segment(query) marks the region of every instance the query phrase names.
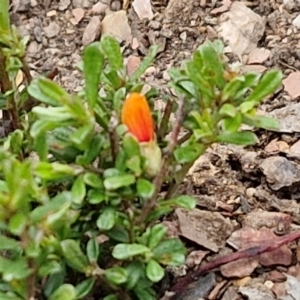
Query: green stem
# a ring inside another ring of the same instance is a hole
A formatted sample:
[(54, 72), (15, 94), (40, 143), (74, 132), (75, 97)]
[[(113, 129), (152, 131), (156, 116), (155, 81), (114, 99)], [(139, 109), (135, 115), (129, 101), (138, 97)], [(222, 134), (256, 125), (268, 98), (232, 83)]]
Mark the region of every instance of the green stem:
[(190, 162), (192, 163), (186, 163), (186, 164), (182, 166), (182, 168), (179, 172), (176, 177), (175, 182), (172, 183), (168, 189), (168, 190), (164, 198), (165, 200), (170, 199), (176, 194), (180, 185), (184, 179), (187, 173), (192, 166), (194, 162)]
[(9, 1), (7, 0), (0, 0), (0, 30), (4, 31), (5, 32), (9, 32), (10, 30), (9, 10)]

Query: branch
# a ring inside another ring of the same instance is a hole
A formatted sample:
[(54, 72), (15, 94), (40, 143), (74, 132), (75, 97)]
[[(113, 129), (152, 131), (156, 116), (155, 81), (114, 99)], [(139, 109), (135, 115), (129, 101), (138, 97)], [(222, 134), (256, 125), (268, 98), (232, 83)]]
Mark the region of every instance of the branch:
[(241, 259), (253, 257), (263, 253), (270, 252), (275, 250), (286, 244), (291, 242), (299, 238), (300, 238), (300, 231), (297, 231), (277, 238), (267, 242), (262, 245), (255, 246), (245, 249), (240, 250), (236, 252), (220, 257), (219, 257), (212, 261), (202, 266), (199, 266), (197, 270), (189, 274), (181, 280), (176, 283), (170, 290), (177, 296), (181, 294), (186, 290), (187, 286), (204, 274), (225, 264), (231, 262)]

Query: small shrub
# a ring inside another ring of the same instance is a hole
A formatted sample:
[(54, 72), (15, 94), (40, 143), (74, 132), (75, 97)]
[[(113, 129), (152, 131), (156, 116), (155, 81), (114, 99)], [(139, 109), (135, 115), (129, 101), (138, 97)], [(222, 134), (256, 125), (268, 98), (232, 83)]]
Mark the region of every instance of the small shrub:
[[(162, 98), (154, 88), (142, 95), (143, 84), (141, 76), (156, 56), (156, 46), (151, 47), (147, 56), (132, 76), (127, 76), (119, 45), (113, 38), (106, 36), (85, 48), (81, 68), (85, 81), (85, 89), (77, 94), (70, 94), (53, 81), (45, 77), (31, 79), (25, 59), (25, 40), (19, 40), (16, 30), (9, 25), (7, 2), (0, 0), (0, 82), (1, 86), (0, 103), (3, 113), (0, 154), (0, 298), (13, 300), (28, 299), (70, 300), (83, 299), (88, 295), (107, 300), (120, 299), (157, 299), (154, 286), (164, 277), (166, 266), (182, 265), (185, 261), (186, 248), (179, 239), (168, 237), (166, 228), (159, 222), (160, 218), (178, 206), (188, 209), (195, 208), (195, 201), (191, 196), (178, 194), (178, 188), (192, 164), (213, 142), (249, 145), (256, 143), (256, 135), (250, 131), (239, 131), (242, 124), (269, 129), (276, 127), (276, 121), (256, 114), (256, 107), (263, 99), (277, 88), (281, 81), (281, 73), (273, 69), (262, 75), (250, 73), (242, 75), (232, 73), (222, 59), (223, 46), (220, 41), (206, 42), (197, 49), (190, 60), (183, 62), (182, 67), (170, 70), (170, 87), (177, 95), (166, 95)], [(159, 96), (165, 101), (165, 109), (163, 113), (153, 111), (153, 99)], [(27, 81), (25, 89), (21, 90), (16, 86), (16, 77), (20, 70), (24, 73)], [(174, 112), (176, 121), (171, 122), (170, 117)], [(162, 193), (163, 182), (166, 187)]]

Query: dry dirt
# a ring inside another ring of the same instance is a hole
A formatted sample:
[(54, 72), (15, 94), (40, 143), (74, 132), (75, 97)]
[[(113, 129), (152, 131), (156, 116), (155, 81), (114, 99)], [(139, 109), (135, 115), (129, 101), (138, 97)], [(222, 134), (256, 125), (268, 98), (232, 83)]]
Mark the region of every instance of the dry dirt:
[[(231, 49), (226, 54), (230, 63), (240, 63), (241, 68), (254, 68), (260, 72), (272, 68), (281, 68), (285, 79), (283, 86), (260, 107), (262, 111), (273, 113), (281, 121), (281, 128), (279, 132), (256, 131), (260, 141), (253, 147), (245, 148), (219, 145), (211, 148), (194, 166), (186, 180), (187, 192), (194, 194), (198, 202), (198, 208), (190, 214), (177, 209), (172, 221), (164, 221), (174, 235), (179, 232), (187, 244), (191, 252), (185, 268), (169, 270), (173, 275), (178, 276), (191, 272), (200, 263), (212, 262), (216, 257), (268, 241), (297, 230), (300, 224), (300, 151), (299, 144), (300, 120), (298, 104), (300, 93), (299, 89), (300, 49), (300, 26), (296, 19), (300, 14), (300, 2), (291, 0), (258, 0), (254, 1), (235, 1), (243, 4), (261, 17), (262, 34), (254, 45), (257, 53), (245, 53), (241, 57)], [(22, 36), (29, 35), (28, 60), (33, 76), (58, 69), (57, 81), (70, 91), (80, 91), (84, 85), (76, 65), (80, 60), (84, 42), (98, 38), (97, 28), (83, 33), (94, 16), (101, 21), (107, 16), (122, 11), (122, 1), (96, 0), (14, 0), (11, 15)], [(158, 44), (161, 48), (153, 66), (146, 71), (145, 80), (148, 84), (158, 87), (163, 95), (167, 90), (168, 75), (166, 70), (181, 63), (185, 59), (190, 58), (194, 50), (207, 39), (221, 38), (219, 27), (230, 5), (230, 1), (202, 0), (153, 0), (152, 4), (153, 20), (139, 19), (130, 1), (125, 3), (128, 7), (122, 17), (125, 23), (113, 23), (117, 32), (122, 29), (125, 36), (122, 47), (129, 68), (133, 68), (146, 53), (151, 44)], [(223, 266), (198, 279), (179, 299), (218, 299), (227, 300), (248, 299), (252, 300), (269, 299), (300, 300), (300, 245), (297, 240), (273, 252), (241, 260)], [(132, 30), (126, 32), (126, 25)]]

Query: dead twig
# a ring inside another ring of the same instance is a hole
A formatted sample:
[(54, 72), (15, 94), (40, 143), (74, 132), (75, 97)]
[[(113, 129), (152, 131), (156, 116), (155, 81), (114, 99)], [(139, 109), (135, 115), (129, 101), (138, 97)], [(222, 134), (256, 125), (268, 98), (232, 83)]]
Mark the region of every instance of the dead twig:
[(170, 290), (170, 291), (175, 293), (176, 296), (182, 294), (190, 284), (201, 276), (227, 263), (235, 261), (239, 259), (249, 258), (260, 254), (273, 251), (288, 243), (300, 238), (300, 230), (292, 233), (267, 241), (265, 243), (245, 249), (240, 250), (236, 252), (220, 257), (202, 266), (199, 266), (197, 270), (191, 273), (175, 284)]

